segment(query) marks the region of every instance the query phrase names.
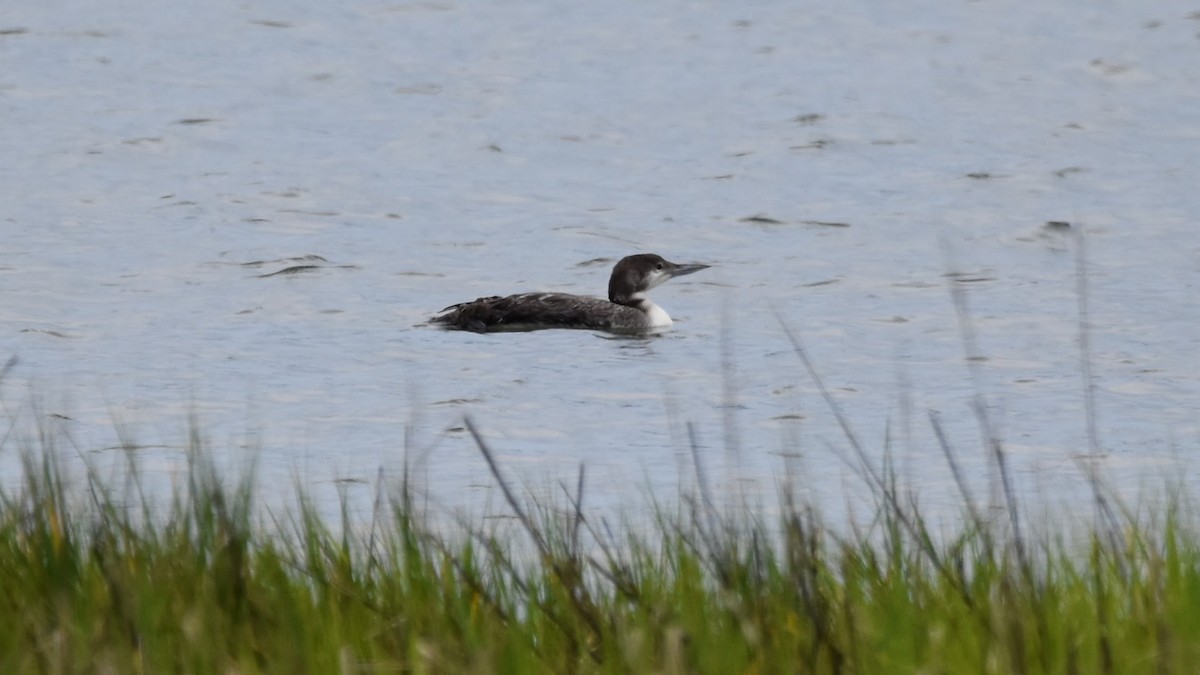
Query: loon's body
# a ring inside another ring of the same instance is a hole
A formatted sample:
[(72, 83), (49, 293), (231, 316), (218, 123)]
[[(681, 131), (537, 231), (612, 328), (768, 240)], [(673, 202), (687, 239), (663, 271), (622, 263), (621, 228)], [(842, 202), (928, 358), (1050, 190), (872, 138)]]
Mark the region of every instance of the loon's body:
[(672, 278), (705, 269), (709, 265), (672, 263), (655, 254), (639, 254), (623, 258), (616, 264), (610, 277), (608, 299), (560, 293), (531, 292), (507, 296), (491, 296), (449, 306), (430, 321), (451, 329), (484, 332), (515, 331), (555, 328), (590, 329), (621, 333), (638, 333), (669, 328), (673, 324), (670, 316), (646, 295), (649, 290)]

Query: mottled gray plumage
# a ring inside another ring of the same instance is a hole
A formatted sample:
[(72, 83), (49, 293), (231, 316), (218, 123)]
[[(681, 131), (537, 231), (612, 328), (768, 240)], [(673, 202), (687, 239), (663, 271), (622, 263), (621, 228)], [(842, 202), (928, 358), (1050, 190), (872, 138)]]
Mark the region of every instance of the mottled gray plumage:
[(609, 299), (560, 293), (525, 293), (507, 296), (492, 296), (450, 306), (431, 319), (432, 323), (453, 329), (481, 332), (517, 331), (553, 328), (588, 329), (622, 333), (634, 333), (671, 327), (671, 318), (645, 295), (647, 291), (671, 278), (692, 273), (708, 267), (700, 264), (675, 264), (655, 254), (640, 254), (625, 257), (614, 266), (609, 285)]

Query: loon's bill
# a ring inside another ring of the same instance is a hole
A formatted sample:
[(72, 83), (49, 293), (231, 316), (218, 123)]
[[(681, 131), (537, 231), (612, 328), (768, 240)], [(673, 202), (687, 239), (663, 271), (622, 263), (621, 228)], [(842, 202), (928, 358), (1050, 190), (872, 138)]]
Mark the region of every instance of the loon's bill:
[(533, 292), (513, 295), (484, 297), (447, 307), (431, 319), (432, 323), (451, 329), (482, 332), (521, 331), (556, 328), (600, 330), (619, 333), (639, 333), (667, 329), (673, 324), (670, 316), (647, 296), (648, 291), (672, 278), (693, 273), (709, 267), (703, 264), (679, 264), (668, 261), (656, 254), (638, 254), (625, 257), (615, 265), (609, 282), (608, 299), (560, 293)]

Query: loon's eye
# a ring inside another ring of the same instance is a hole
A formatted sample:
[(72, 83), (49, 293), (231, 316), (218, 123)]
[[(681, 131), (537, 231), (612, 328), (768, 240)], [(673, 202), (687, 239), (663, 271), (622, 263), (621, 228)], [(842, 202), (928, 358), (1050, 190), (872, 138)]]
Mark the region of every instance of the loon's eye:
[(662, 270), (663, 268), (663, 264), (661, 263), (657, 263), (656, 265), (656, 269), (658, 270)]

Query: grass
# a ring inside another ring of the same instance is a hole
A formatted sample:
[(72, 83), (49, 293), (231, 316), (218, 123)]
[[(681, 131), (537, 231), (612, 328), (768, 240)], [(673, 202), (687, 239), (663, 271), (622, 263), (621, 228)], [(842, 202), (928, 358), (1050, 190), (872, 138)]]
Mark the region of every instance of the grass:
[(876, 475), (877, 512), (871, 526), (838, 535), (810, 506), (796, 503), (781, 489), (778, 517), (766, 520), (748, 509), (718, 510), (703, 493), (670, 509), (659, 506), (650, 531), (618, 527), (590, 518), (583, 507), (584, 473), (559, 504), (530, 504), (512, 490), (483, 438), (475, 436), (483, 458), (493, 468), (514, 519), (432, 528), (402, 484), (385, 492), (374, 521), (361, 527), (325, 523), (302, 494), (292, 513), (272, 518), (254, 506), (248, 483), (225, 484), (194, 440), (188, 481), (161, 511), (138, 498), (137, 480), (114, 491), (94, 474), (72, 491), (50, 453), (25, 453), (24, 484), (0, 496), (0, 668), (1, 672), (224, 673), (562, 672), (1079, 673), (1188, 673), (1200, 660), (1200, 543), (1192, 515), (1171, 501), (1149, 515), (1116, 510), (1119, 528), (1098, 517), (1092, 530), (1016, 542), (1007, 513), (992, 523), (965, 507), (960, 532), (933, 534), (885, 471)]

